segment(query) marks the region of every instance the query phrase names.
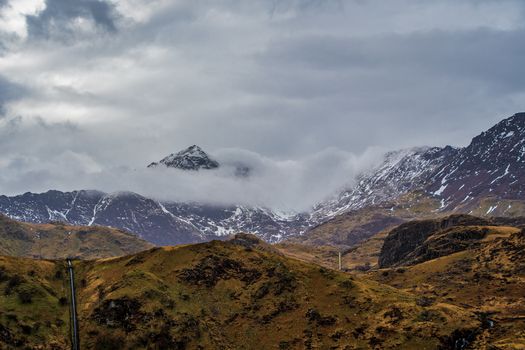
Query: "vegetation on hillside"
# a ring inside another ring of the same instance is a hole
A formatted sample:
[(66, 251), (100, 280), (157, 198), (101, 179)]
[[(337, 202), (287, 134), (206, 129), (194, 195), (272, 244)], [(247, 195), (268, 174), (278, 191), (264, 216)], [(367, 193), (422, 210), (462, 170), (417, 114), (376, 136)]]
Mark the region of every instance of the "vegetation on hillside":
[(0, 349), (69, 349), (69, 321), (68, 294), (65, 265), (61, 262), (57, 262), (9, 257), (0, 257)]
[(435, 349), (453, 344), (461, 335), (480, 326), (478, 318), (472, 313), (446, 303), (440, 303), (429, 307), (418, 305), (415, 296), (377, 283), (285, 257), (251, 236), (238, 236), (235, 240), (227, 242), (215, 242), (172, 248), (158, 248), (132, 256), (76, 264), (79, 278), (85, 281), (79, 291), (81, 335), (84, 349), (130, 349), (134, 348), (171, 349), (197, 348), (208, 349), (301, 349), (328, 348)]

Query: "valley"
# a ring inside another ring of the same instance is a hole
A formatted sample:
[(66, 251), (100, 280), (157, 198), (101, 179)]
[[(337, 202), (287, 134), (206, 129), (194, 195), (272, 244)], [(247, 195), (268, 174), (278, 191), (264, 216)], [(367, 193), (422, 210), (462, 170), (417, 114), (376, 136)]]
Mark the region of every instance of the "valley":
[(525, 0), (391, 0), (387, 1), (357, 0), (0, 0), (0, 350), (525, 350)]
[[(355, 184), (307, 212), (285, 217), (267, 208), (236, 205), (221, 207), (207, 204), (158, 201), (132, 192), (105, 193), (96, 191), (29, 193), (0, 200), (0, 247), (0, 344), (5, 348), (68, 349), (71, 345), (70, 291), (66, 259), (72, 259), (81, 349), (476, 349), (505, 350), (525, 348), (525, 306), (523, 298), (525, 230), (524, 201), (521, 192), (525, 170), (522, 154), (525, 125), (523, 112), (505, 120), (477, 137), (465, 148), (424, 148), (388, 153), (380, 166), (360, 175)], [(222, 165), (194, 146), (150, 165), (151, 172), (162, 166), (174, 171), (214, 171)], [(251, 169), (244, 173), (245, 180), (256, 173)], [(342, 256), (342, 270), (338, 270), (338, 253)]]

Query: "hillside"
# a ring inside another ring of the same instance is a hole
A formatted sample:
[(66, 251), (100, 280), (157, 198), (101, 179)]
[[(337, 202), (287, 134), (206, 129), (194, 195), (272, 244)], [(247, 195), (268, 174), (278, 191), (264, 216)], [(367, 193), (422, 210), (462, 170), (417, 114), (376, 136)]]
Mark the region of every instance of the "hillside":
[(496, 234), (509, 233), (515, 233), (525, 226), (525, 218), (481, 218), (468, 215), (452, 215), (441, 219), (413, 221), (399, 226), (390, 231), (386, 237), (380, 253), (379, 262), (379, 267), (390, 267), (400, 265), (412, 265), (442, 256), (449, 255), (455, 252), (477, 247), (486, 239)]
[[(523, 299), (523, 291), (525, 287), (525, 258), (523, 254), (525, 247), (525, 234), (520, 221), (494, 220), (483, 223), (484, 219), (463, 216), (431, 221), (423, 221), (405, 224), (392, 231), (386, 239), (379, 258), (380, 264), (386, 268), (369, 272), (368, 277), (379, 282), (419, 296), (420, 304), (432, 305), (443, 302), (454, 304), (476, 313), (483, 318), (484, 328), (478, 332), (476, 340), (470, 344), (472, 349), (525, 349), (525, 303)], [(406, 243), (418, 242), (415, 244), (401, 244), (401, 240)]]
[[(525, 306), (522, 296), (525, 278), (525, 261), (522, 253), (525, 246), (525, 231), (511, 226), (478, 226), (488, 230), (477, 244), (463, 245), (463, 250), (449, 250), (439, 257), (356, 275), (343, 273), (290, 258), (251, 235), (237, 235), (232, 240), (173, 247), (155, 248), (125, 257), (75, 262), (80, 334), (83, 349), (208, 349), (313, 349), (317, 348), (408, 349), (518, 349), (525, 346)], [(0, 289), (4, 295), (0, 300), (0, 348), (69, 349), (69, 316), (65, 264), (61, 262), (7, 257), (0, 257)], [(469, 218), (447, 228), (473, 228)], [(442, 237), (441, 221), (435, 220), (437, 229), (427, 237)], [(469, 235), (455, 238), (469, 241)]]
[(443, 303), (428, 307), (418, 306), (413, 295), (380, 284), (288, 258), (276, 252), (270, 247), (250, 236), (241, 235), (232, 241), (218, 241), (188, 246), (157, 248), (133, 256), (97, 261), (76, 263), (78, 278), (83, 281), (79, 290), (79, 306), (82, 344), (85, 349), (101, 348), (110, 349), (152, 348), (279, 349), (348, 348), (413, 349), (449, 348), (466, 334), (480, 326), (477, 316), (458, 307)]
[[(390, 267), (414, 264), (440, 256), (450, 254), (454, 251), (464, 250), (478, 245), (485, 237), (504, 232), (519, 232), (525, 225), (525, 217), (510, 218), (500, 217), (483, 218), (462, 214), (454, 214), (447, 216), (421, 220), (413, 220), (381, 231), (369, 238), (349, 248), (345, 245), (314, 245), (307, 241), (307, 244), (292, 240), (275, 245), (283, 253), (301, 260), (312, 262), (334, 269), (338, 267), (337, 253), (342, 252), (342, 268), (354, 272), (365, 272), (370, 269)], [(328, 237), (329, 231), (325, 226), (337, 224), (338, 219), (342, 219), (340, 224), (345, 225), (344, 215), (318, 227), (326, 231)]]
[(420, 192), (412, 192), (401, 196), (394, 202), (385, 202), (375, 205), (353, 210), (340, 214), (325, 222), (309, 229), (309, 231), (302, 236), (292, 238), (287, 241), (318, 247), (321, 246), (332, 246), (344, 250), (355, 246), (375, 234), (382, 231), (393, 228), (404, 222), (420, 218), (429, 218), (438, 217), (444, 215), (438, 211), (440, 205), (438, 200), (431, 198)]
[(43, 259), (64, 259), (68, 257), (87, 259), (101, 258), (125, 255), (152, 248), (151, 244), (125, 231), (103, 227), (94, 226), (90, 227), (72, 226), (61, 223), (39, 224), (22, 223), (0, 215), (0, 255), (27, 257)]
[(0, 256), (0, 349), (28, 349), (63, 350), (70, 349), (69, 335), (69, 322), (68, 293), (65, 266), (63, 262), (57, 262)]

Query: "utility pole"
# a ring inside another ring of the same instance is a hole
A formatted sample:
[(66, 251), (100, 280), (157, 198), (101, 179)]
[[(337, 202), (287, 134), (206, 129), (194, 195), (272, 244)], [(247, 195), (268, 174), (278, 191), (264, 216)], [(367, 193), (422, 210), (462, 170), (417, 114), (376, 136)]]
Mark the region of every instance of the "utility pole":
[(342, 254), (340, 251), (338, 254), (338, 262), (339, 270), (342, 270)]

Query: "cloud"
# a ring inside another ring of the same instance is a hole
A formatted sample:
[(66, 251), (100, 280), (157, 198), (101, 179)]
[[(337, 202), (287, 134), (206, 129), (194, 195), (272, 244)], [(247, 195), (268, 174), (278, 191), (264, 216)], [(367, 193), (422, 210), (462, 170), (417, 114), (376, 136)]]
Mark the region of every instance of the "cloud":
[[(1, 148), (9, 151), (0, 160), (3, 171), (0, 175), (0, 193), (16, 194), (28, 191), (39, 192), (54, 189), (68, 191), (82, 189), (96, 189), (109, 192), (122, 191), (132, 191), (158, 199), (185, 202), (195, 202), (225, 205), (238, 204), (267, 207), (288, 212), (307, 211), (314, 205), (352, 182), (356, 174), (372, 166), (380, 160), (384, 150), (372, 149), (358, 156), (336, 149), (328, 149), (297, 159), (276, 160), (256, 153), (237, 149), (222, 149), (211, 155), (221, 163), (220, 169), (206, 171), (190, 172), (165, 168), (146, 168), (146, 161), (141, 167), (133, 168), (116, 163), (110, 167), (104, 167), (82, 149), (74, 150), (60, 148), (46, 149), (45, 140), (49, 138), (67, 137), (66, 133), (81, 143), (86, 139), (82, 132), (71, 125), (59, 124), (55, 125), (28, 122), (18, 118), (5, 121), (0, 127)], [(25, 151), (15, 150), (19, 143), (14, 143), (9, 139), (20, 138), (22, 133), (29, 144), (24, 147), (41, 149), (40, 154), (27, 155)], [(239, 163), (251, 169), (249, 177), (235, 177), (235, 170)], [(47, 129), (47, 137), (41, 137), (40, 129)]]
[(103, 0), (46, 0), (44, 9), (40, 12), (34, 15), (27, 15), (26, 18), (28, 34), (33, 37), (38, 37), (47, 38), (57, 36), (73, 35), (77, 31), (88, 30), (92, 30), (91, 25), (109, 32), (114, 32), (117, 30), (116, 25), (116, 12), (112, 4)]
[[(303, 207), (351, 180), (369, 149), (390, 149), (426, 145), (466, 145), (472, 137), (525, 106), (525, 87), (522, 79), (525, 44), (523, 1), (511, 0), (456, 1), (376, 0), (336, 1), (291, 0), (281, 1), (204, 0), (200, 1), (128, 0), (105, 2), (101, 0), (14, 0), (0, 10), (0, 38), (9, 38), (0, 57), (0, 105), (7, 106), (0, 126), (1, 170), (0, 190), (15, 192), (53, 188), (90, 188), (133, 190), (146, 194), (160, 194), (156, 182), (168, 186), (170, 176), (161, 174), (150, 185), (150, 173), (137, 170), (137, 176), (125, 175), (194, 143), (232, 163), (237, 157), (261, 170), (250, 182), (232, 183), (224, 173), (207, 173), (206, 186), (176, 174), (177, 189), (168, 193), (181, 198), (205, 197), (208, 192), (213, 200), (258, 202), (287, 207)], [(263, 184), (274, 190), (262, 191)], [(275, 190), (279, 183), (284, 190)]]
[(19, 98), (27, 91), (21, 86), (8, 80), (0, 75), (0, 117), (5, 113), (5, 104), (11, 101), (15, 100)]

